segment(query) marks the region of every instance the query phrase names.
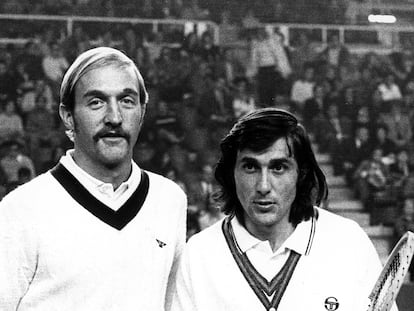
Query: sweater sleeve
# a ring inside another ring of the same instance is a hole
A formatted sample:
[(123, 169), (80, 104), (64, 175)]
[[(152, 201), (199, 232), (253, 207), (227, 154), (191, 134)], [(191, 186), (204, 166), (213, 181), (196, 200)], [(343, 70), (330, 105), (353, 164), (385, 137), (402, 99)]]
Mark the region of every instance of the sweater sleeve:
[(19, 303), (28, 290), (35, 273), (37, 260), (35, 253), (35, 246), (30, 243), (33, 237), (29, 229), (26, 225), (25, 215), (21, 215), (18, 210), (20, 209), (16, 201), (17, 197), (15, 195), (13, 201), (8, 197), (4, 198), (0, 205), (0, 310), (5, 311), (17, 310)]
[(196, 311), (197, 309), (194, 301), (193, 300), (194, 296), (190, 269), (188, 248), (183, 253), (181, 257), (178, 269), (174, 291), (172, 299), (171, 311)]
[(174, 258), (171, 270), (168, 279), (166, 294), (165, 310), (169, 311), (172, 307), (172, 303), (173, 295), (175, 291), (177, 273), (179, 265), (179, 261), (181, 257), (185, 245), (186, 237), (186, 227), (187, 205), (187, 199), (184, 193), (182, 193), (182, 197), (180, 200), (180, 204), (179, 208), (180, 210), (178, 218), (177, 235), (177, 242), (176, 242)]

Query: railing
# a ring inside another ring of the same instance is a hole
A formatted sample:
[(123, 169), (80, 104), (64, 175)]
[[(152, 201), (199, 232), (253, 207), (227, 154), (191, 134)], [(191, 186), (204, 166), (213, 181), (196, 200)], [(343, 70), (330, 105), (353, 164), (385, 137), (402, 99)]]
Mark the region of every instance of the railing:
[(304, 24), (266, 24), (265, 28), (272, 31), (276, 29), (285, 35), (286, 43), (294, 47), (299, 34), (305, 32), (311, 36), (313, 41), (322, 45), (326, 45), (330, 36), (335, 35), (339, 37), (340, 42), (355, 50), (361, 49), (362, 50), (388, 51), (400, 49), (408, 40), (414, 43), (414, 27), (374, 24), (365, 26), (347, 25), (322, 25), (314, 24), (310, 25)]
[[(52, 29), (61, 36), (70, 35), (76, 25), (80, 25), (93, 39), (102, 34), (105, 29), (124, 29), (129, 26), (143, 33), (148, 34), (161, 31), (167, 33), (172, 30), (178, 31), (184, 34), (194, 31), (199, 35), (208, 29), (213, 35), (215, 43), (219, 44), (219, 25), (209, 21), (191, 20), (161, 19), (128, 18), (108, 17), (80, 16), (21, 15), (0, 14), (0, 44), (4, 45), (9, 43), (16, 44), (23, 44), (28, 40), (34, 38), (36, 33), (40, 33), (46, 29)], [(323, 46), (327, 43), (329, 37), (334, 34), (338, 35), (340, 41), (355, 51), (362, 50), (369, 50), (386, 52), (400, 48), (404, 41), (410, 41), (414, 43), (414, 27), (408, 27), (388, 25), (369, 25), (365, 26), (345, 25), (301, 24), (264, 24), (263, 26), (270, 30), (278, 29), (285, 36), (287, 45), (295, 46), (295, 41), (301, 32), (306, 32), (311, 35), (312, 39)]]
[(72, 33), (74, 26), (78, 25), (82, 26), (86, 32), (91, 31), (93, 36), (99, 34), (101, 30), (108, 26), (132, 27), (145, 33), (156, 33), (160, 31), (175, 29), (185, 34), (193, 31), (200, 35), (207, 30), (213, 34), (214, 40), (217, 44), (219, 39), (218, 26), (214, 23), (209, 21), (191, 20), (163, 19), (127, 18), (84, 16), (62, 16), (40, 15), (22, 15), (0, 14), (0, 43), (4, 45), (8, 43), (19, 44), (24, 44), (28, 40), (34, 38), (36, 33), (48, 28), (52, 28), (58, 34), (62, 36), (70, 35)]

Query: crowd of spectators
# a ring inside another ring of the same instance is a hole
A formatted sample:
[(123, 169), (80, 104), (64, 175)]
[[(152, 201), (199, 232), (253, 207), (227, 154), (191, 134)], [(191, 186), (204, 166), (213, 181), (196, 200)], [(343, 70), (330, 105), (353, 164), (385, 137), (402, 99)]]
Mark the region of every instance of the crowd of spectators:
[(256, 18), (262, 22), (324, 23), (344, 24), (347, 20), (347, 11), (350, 0), (314, 0), (310, 1), (298, 0), (208, 0), (86, 0), (3, 0), (0, 6), (0, 12), (8, 14), (35, 14), (58, 15), (81, 15), (115, 17), (165, 18), (195, 19), (202, 20), (212, 20), (216, 22), (221, 22), (223, 18), (223, 12), (226, 12), (231, 23), (240, 23), (245, 19)]
[(393, 204), (402, 211), (403, 207), (414, 202), (414, 148), (412, 131), (414, 122), (414, 56), (410, 50), (404, 50), (384, 56), (374, 54), (354, 55), (332, 35), (326, 48), (315, 48), (306, 32), (302, 33), (296, 47), (285, 46), (282, 34), (258, 30), (253, 33), (248, 61), (241, 60), (235, 50), (221, 48), (213, 43), (212, 35), (207, 32), (200, 37), (193, 32), (186, 36), (179, 46), (164, 44), (163, 33), (153, 34), (151, 40), (147, 40), (133, 28), (126, 29), (122, 37), (114, 38), (110, 30), (102, 35), (99, 40), (90, 40), (82, 27), (75, 27), (72, 35), (64, 38), (53, 33), (53, 29), (47, 29), (36, 40), (30, 41), (21, 49), (9, 46), (0, 52), (0, 198), (10, 190), (53, 167), (62, 154), (71, 146), (57, 114), (59, 83), (67, 67), (79, 53), (93, 46), (104, 45), (117, 47), (124, 51), (135, 61), (142, 72), (150, 94), (146, 119), (134, 152), (134, 158), (141, 167), (157, 172), (174, 180), (186, 191), (189, 201), (189, 235), (207, 226), (222, 216), (214, 203), (214, 193), (217, 187), (213, 175), (220, 140), (238, 117), (258, 107), (277, 106), (295, 112), (312, 135), (320, 151), (331, 155), (335, 175), (342, 175), (369, 212), (380, 204)]

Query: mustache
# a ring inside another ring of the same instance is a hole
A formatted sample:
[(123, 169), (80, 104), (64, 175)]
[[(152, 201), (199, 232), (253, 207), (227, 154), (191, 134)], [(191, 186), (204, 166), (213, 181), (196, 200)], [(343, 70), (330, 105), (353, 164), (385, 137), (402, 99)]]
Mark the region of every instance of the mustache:
[(104, 128), (100, 130), (93, 136), (93, 140), (96, 142), (100, 139), (104, 137), (121, 137), (127, 140), (127, 142), (130, 142), (130, 137), (129, 133), (125, 132), (122, 128)]

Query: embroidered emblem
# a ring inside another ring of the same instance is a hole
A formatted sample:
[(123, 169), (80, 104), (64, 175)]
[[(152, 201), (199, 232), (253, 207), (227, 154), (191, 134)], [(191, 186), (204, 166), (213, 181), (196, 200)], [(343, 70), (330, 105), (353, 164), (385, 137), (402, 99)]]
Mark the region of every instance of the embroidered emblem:
[(157, 239), (156, 238), (156, 242), (157, 242), (159, 247), (162, 248), (167, 245), (166, 243)]
[(339, 304), (338, 300), (334, 297), (327, 297), (325, 301), (325, 309), (329, 311), (334, 311), (338, 309), (339, 308)]

